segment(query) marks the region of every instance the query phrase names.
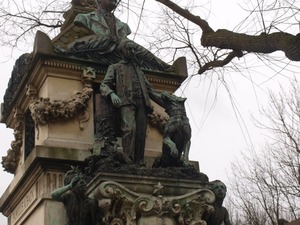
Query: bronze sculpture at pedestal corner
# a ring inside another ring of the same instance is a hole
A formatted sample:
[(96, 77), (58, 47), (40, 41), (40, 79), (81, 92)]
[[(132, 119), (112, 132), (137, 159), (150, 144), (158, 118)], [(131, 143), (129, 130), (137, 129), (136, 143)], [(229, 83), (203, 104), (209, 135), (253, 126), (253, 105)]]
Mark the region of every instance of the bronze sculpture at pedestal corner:
[(190, 147), (191, 129), (188, 118), (186, 114), (184, 103), (187, 98), (182, 98), (175, 95), (172, 95), (166, 92), (162, 92), (161, 96), (162, 102), (163, 100), (165, 110), (169, 116), (169, 118), (165, 126), (163, 137), (163, 142), (162, 155), (160, 159), (155, 161), (154, 167), (161, 167), (184, 166), (188, 166), (188, 156)]
[(207, 225), (220, 225), (222, 224), (227, 225), (231, 225), (231, 223), (229, 219), (229, 215), (227, 210), (223, 205), (223, 201), (226, 195), (227, 189), (224, 183), (219, 180), (215, 180), (215, 181), (210, 182), (209, 189), (214, 192), (215, 198), (215, 202), (211, 205), (214, 207), (214, 211), (210, 212), (206, 212), (203, 216), (203, 219), (206, 221)]
[(85, 192), (86, 190), (86, 183), (83, 176), (75, 173), (72, 170), (65, 174), (65, 186), (56, 189), (52, 192), (51, 196), (54, 200), (62, 202), (64, 205), (66, 210), (68, 222), (67, 225), (98, 225), (97, 216), (99, 212), (98, 207), (98, 201), (87, 196)]
[(134, 162), (142, 162), (144, 158), (145, 143), (147, 126), (148, 115), (152, 110), (150, 99), (163, 106), (160, 94), (155, 91), (152, 86), (147, 80), (138, 63), (136, 60), (136, 45), (132, 41), (125, 39), (120, 42), (119, 48), (123, 58), (121, 62), (109, 66), (105, 77), (100, 86), (100, 90), (103, 96), (111, 100), (115, 108), (120, 108), (121, 118), (122, 142), (123, 152), (128, 158)]
[[(95, 0), (97, 4), (98, 8), (96, 11), (86, 14), (78, 14), (73, 23), (78, 26), (83, 27), (89, 31), (90, 35), (80, 38), (69, 44), (66, 50), (56, 46), (57, 53), (62, 53), (76, 57), (89, 59), (93, 61), (108, 65), (115, 63), (121, 60), (121, 57), (116, 50), (119, 44), (122, 39), (127, 39), (127, 35), (131, 33), (129, 26), (125, 23), (124, 23), (114, 16), (113, 12), (117, 6), (117, 0)], [(137, 53), (137, 58), (141, 66), (148, 69), (162, 71), (168, 70), (173, 72), (174, 68), (155, 56), (148, 50), (134, 42)]]

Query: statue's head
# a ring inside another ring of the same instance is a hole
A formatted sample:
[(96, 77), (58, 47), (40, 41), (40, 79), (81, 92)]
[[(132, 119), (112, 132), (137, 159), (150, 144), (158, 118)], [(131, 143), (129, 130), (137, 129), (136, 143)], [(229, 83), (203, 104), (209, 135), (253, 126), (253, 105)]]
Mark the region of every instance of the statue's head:
[(116, 0), (95, 0), (97, 5), (99, 9), (102, 9), (109, 12), (113, 11), (117, 6), (118, 5), (118, 1)]
[(119, 44), (118, 48), (120, 52), (121, 53), (123, 58), (128, 60), (135, 59), (136, 57), (136, 44), (132, 41), (128, 39), (122, 39)]
[(82, 178), (84, 177), (79, 177), (77, 178), (78, 180), (73, 188), (74, 189), (80, 192), (85, 192), (86, 188), (86, 181)]
[(213, 191), (216, 197), (216, 199), (224, 199), (226, 195), (227, 189), (225, 184), (219, 180), (216, 180), (212, 182), (211, 181), (212, 185), (211, 190)]

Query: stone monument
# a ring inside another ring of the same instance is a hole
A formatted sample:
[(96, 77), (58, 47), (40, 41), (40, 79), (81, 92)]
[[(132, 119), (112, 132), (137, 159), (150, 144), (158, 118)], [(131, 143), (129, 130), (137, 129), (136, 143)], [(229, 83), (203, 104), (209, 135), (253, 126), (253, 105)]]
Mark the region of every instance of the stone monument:
[(14, 174), (14, 178), (0, 200), (0, 208), (3, 215), (8, 216), (8, 225), (98, 225), (102, 224), (135, 225), (183, 225), (206, 224), (203, 216), (211, 214), (214, 210), (215, 193), (210, 189), (208, 177), (199, 171), (197, 162), (190, 162), (188, 158), (190, 144), (191, 130), (184, 106), (185, 99), (171, 94), (176, 90), (187, 76), (185, 58), (180, 58), (169, 65), (138, 44), (128, 39), (130, 27), (116, 18), (112, 12), (117, 5), (115, 0), (73, 0), (71, 9), (65, 13), (65, 21), (59, 35), (52, 40), (45, 33), (37, 32), (32, 53), (23, 54), (16, 62), (1, 107), (1, 122), (14, 130), (14, 138), (6, 156), (2, 157), (2, 167), (8, 172)]

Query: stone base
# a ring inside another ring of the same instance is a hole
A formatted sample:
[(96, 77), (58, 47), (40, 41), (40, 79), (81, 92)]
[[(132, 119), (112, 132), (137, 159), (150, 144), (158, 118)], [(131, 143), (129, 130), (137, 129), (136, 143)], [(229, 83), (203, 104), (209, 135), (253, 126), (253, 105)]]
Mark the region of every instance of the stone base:
[[(3, 195), (0, 200), (0, 207), (2, 214), (8, 217), (8, 225), (30, 225), (34, 224), (45, 225), (62, 225), (66, 224), (66, 213), (63, 204), (55, 201), (50, 197), (52, 191), (64, 185), (64, 175), (71, 167), (71, 165), (85, 168), (83, 160), (92, 154), (86, 150), (63, 149), (41, 146), (37, 146), (29, 156)], [(137, 195), (152, 196), (154, 191), (157, 186), (163, 186), (163, 196), (181, 196), (189, 193), (196, 192), (205, 187), (203, 180), (159, 177), (160, 176), (148, 176), (124, 174), (120, 173), (97, 172), (90, 180), (87, 186), (87, 195), (92, 197), (99, 194), (99, 187), (106, 182), (111, 182), (116, 183), (127, 190)], [(166, 221), (173, 221), (168, 216)], [(156, 217), (151, 219), (157, 219)]]

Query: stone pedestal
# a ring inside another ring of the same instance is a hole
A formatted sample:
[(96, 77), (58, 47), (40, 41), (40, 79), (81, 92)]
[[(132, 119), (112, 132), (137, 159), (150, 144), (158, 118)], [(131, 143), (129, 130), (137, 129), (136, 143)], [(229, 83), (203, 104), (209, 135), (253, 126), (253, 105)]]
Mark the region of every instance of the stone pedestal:
[[(68, 149), (53, 147), (43, 147), (37, 146), (31, 153), (19, 170), (22, 176), (16, 176), (6, 191), (1, 198), (0, 204), (2, 213), (7, 216), (9, 225), (23, 225), (40, 224), (51, 225), (66, 224), (67, 217), (64, 205), (51, 199), (51, 192), (57, 188), (63, 186), (64, 173), (69, 170), (71, 165), (83, 165), (82, 159), (87, 157), (91, 154), (84, 150)], [(102, 186), (118, 184), (118, 189), (122, 189), (125, 195), (132, 195), (136, 196), (131, 201), (132, 205), (141, 196), (149, 198), (149, 202), (158, 197), (153, 196), (155, 186), (160, 185), (164, 187), (162, 196), (165, 201), (173, 201), (181, 199), (181, 208), (194, 199), (206, 204), (213, 201), (214, 195), (209, 191), (204, 189), (204, 183), (199, 179), (189, 179), (171, 178), (120, 174), (114, 173), (100, 173), (88, 182), (87, 191), (87, 195), (100, 199), (109, 199), (109, 196), (102, 196), (106, 189)], [(172, 219), (171, 214), (166, 212), (166, 219)], [(206, 196), (207, 199), (198, 200), (198, 196)], [(158, 219), (155, 215), (150, 221)]]
[[(62, 204), (51, 199), (50, 195), (53, 190), (63, 185), (63, 177), (66, 171), (70, 169), (70, 165), (82, 165), (85, 158), (91, 156), (95, 141), (95, 110), (98, 106), (95, 100), (99, 85), (104, 76), (107, 66), (98, 64), (88, 61), (57, 55), (52, 52), (51, 44), (44, 34), (38, 33), (33, 54), (25, 54), (18, 59), (1, 108), (1, 122), (6, 124), (10, 128), (14, 129), (15, 140), (12, 141), (11, 147), (8, 151), (7, 156), (3, 157), (2, 164), (5, 170), (15, 175), (14, 179), (1, 198), (0, 203), (1, 212), (8, 217), (8, 225), (27, 225), (31, 224), (62, 225), (66, 223), (65, 209)], [(160, 182), (164, 185), (167, 194), (177, 196), (200, 188), (199, 183), (193, 180), (169, 179), (161, 178), (101, 173), (88, 185), (88, 193), (92, 195), (103, 181), (115, 181), (134, 192), (149, 194), (154, 185)], [(148, 166), (152, 165), (154, 158), (161, 155), (162, 137), (162, 129), (166, 116), (162, 108), (154, 104), (155, 112), (149, 121), (146, 144), (145, 159)], [(185, 77), (174, 73), (168, 73), (148, 71), (143, 71), (156, 90), (174, 92), (179, 86)]]
[[(3, 158), (2, 163), (5, 170), (16, 175), (0, 200), (0, 209), (3, 214), (8, 217), (8, 225), (64, 225), (67, 221), (65, 208), (63, 204), (52, 199), (50, 194), (64, 185), (64, 175), (73, 166), (79, 166), (89, 177), (86, 194), (97, 200), (100, 206), (104, 200), (111, 203), (110, 207), (105, 213), (105, 224), (173, 225), (178, 224), (201, 224), (201, 217), (204, 211), (210, 209), (209, 204), (213, 202), (214, 196), (211, 191), (204, 188), (208, 177), (200, 178), (175, 176), (171, 169), (172, 176), (160, 176), (150, 168), (155, 158), (160, 156), (162, 151), (163, 131), (167, 116), (162, 108), (153, 103), (154, 112), (149, 119), (145, 152), (145, 164), (144, 173), (139, 173), (139, 167), (133, 167), (132, 171), (110, 170), (98, 170), (94, 173), (89, 173), (84, 170), (90, 165), (86, 160), (98, 156), (103, 148), (103, 138), (107, 138), (111, 133), (109, 129), (107, 136), (103, 136), (102, 116), (112, 112), (104, 102), (99, 91), (99, 86), (106, 72), (108, 66), (89, 60), (68, 56), (62, 52), (58, 54), (53, 51), (55, 45), (65, 47), (76, 38), (88, 35), (86, 30), (76, 27), (72, 21), (78, 12), (85, 12), (84, 4), (76, 5), (79, 1), (72, 1), (74, 6), (65, 16), (66, 20), (61, 33), (53, 40), (41, 32), (37, 33), (32, 53), (22, 55), (16, 62), (1, 108), (1, 122), (14, 130), (15, 139), (11, 144), (11, 148)], [(143, 71), (148, 80), (157, 91), (163, 91), (174, 92), (187, 76), (185, 59), (181, 58), (174, 63), (175, 71), (169, 72), (155, 71), (147, 69)], [(113, 212), (111, 207), (118, 210)], [(117, 116), (112, 118), (117, 121)], [(194, 167), (198, 168), (197, 162)]]

